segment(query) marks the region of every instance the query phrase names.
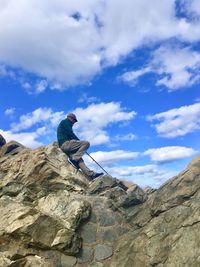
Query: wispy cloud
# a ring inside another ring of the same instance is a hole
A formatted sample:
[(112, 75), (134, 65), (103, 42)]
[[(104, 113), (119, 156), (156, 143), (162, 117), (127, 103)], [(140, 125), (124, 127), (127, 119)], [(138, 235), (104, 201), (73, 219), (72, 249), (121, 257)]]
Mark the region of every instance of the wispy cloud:
[(194, 156), (197, 152), (192, 148), (183, 147), (179, 146), (169, 146), (167, 147), (163, 147), (159, 148), (149, 149), (143, 153), (146, 155), (150, 156), (151, 160), (156, 162), (158, 163), (162, 163), (171, 162), (176, 160), (181, 159), (188, 157)]
[(158, 134), (163, 137), (170, 138), (174, 138), (179, 136), (183, 136), (189, 133), (191, 133), (200, 129), (200, 123), (199, 119), (200, 115), (200, 103), (195, 103), (195, 104), (187, 106), (183, 106), (179, 108), (172, 109), (165, 112), (160, 113), (153, 115), (147, 117), (147, 120), (152, 122), (156, 121), (158, 122), (151, 125), (155, 127)]
[(138, 70), (125, 72), (120, 78), (123, 81), (131, 85), (135, 85), (138, 81), (139, 78), (148, 73), (154, 73), (158, 75), (157, 78), (156, 85), (159, 86), (163, 85), (167, 87), (169, 91), (180, 89), (184, 87), (189, 87), (200, 81), (200, 77), (199, 73), (200, 67), (200, 53), (190, 48), (192, 47), (187, 47), (173, 46), (169, 45), (167, 46), (161, 46), (160, 48), (153, 52), (152, 58), (147, 67)]
[(130, 86), (134, 86), (138, 81), (138, 79), (147, 73), (151, 72), (153, 70), (149, 67), (146, 67), (141, 69), (133, 71), (128, 71), (123, 74), (119, 77), (117, 78), (120, 80), (124, 82), (129, 84)]
[(130, 134), (120, 135), (119, 134), (114, 136), (114, 140), (117, 141), (130, 141), (138, 139), (136, 138), (138, 137), (134, 134), (132, 133), (128, 133)]
[(4, 113), (6, 116), (11, 117), (15, 114), (15, 108), (13, 107), (6, 109)]
[(90, 96), (86, 93), (82, 93), (79, 99), (78, 98), (78, 103), (85, 103), (89, 104), (99, 102), (101, 101), (96, 97), (92, 96)]
[(20, 115), (19, 122), (12, 123), (11, 126), (12, 131), (17, 132), (24, 130), (29, 129), (33, 126), (41, 124), (41, 123), (46, 124), (48, 125), (49, 123), (53, 126), (55, 127), (63, 117), (64, 116), (64, 112), (63, 111), (59, 112), (53, 112), (53, 110), (49, 108), (39, 108), (31, 112), (21, 116)]
[(106, 165), (114, 164), (115, 163), (119, 161), (128, 160), (132, 160), (138, 157), (140, 153), (139, 152), (135, 152), (120, 150), (114, 150), (116, 151), (103, 152), (105, 151), (100, 151), (92, 153), (91, 154), (92, 157), (97, 161)]
[(45, 80), (39, 80), (41, 81), (37, 81), (36, 85), (35, 88), (36, 86), (35, 91), (37, 93), (41, 93), (45, 91), (48, 85), (48, 82)]

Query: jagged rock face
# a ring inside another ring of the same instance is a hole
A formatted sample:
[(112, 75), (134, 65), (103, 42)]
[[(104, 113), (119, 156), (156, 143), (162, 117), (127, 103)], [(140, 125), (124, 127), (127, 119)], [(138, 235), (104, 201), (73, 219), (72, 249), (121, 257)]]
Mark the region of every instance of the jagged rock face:
[(2, 147), (5, 143), (6, 145), (6, 141), (2, 135), (0, 133), (0, 147)]
[(154, 193), (143, 205), (130, 208), (128, 213), (129, 221), (133, 228), (118, 244), (116, 250), (117, 252), (112, 259), (111, 267), (153, 266), (168, 266), (172, 267), (181, 266), (191, 266), (195, 267), (200, 266), (200, 235), (199, 237), (200, 226), (200, 157), (198, 157), (190, 163), (187, 169), (169, 181)]
[(175, 266), (200, 266), (200, 238), (199, 234), (200, 228), (200, 201), (200, 157), (196, 158), (184, 172), (170, 180), (158, 190), (147, 189), (143, 191), (137, 184), (127, 188), (121, 180), (108, 176), (102, 176), (90, 183), (81, 173), (77, 173), (67, 161), (66, 157), (55, 144), (33, 150), (24, 147), (16, 142), (9, 142), (0, 148), (0, 266), (11, 267), (35, 266), (54, 267), (84, 267), (88, 266), (99, 267), (114, 267)]

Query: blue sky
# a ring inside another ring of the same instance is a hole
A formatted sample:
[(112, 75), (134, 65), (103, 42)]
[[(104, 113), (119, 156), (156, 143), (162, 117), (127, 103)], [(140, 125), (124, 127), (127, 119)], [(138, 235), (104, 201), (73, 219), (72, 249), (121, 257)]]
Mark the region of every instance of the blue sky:
[[(45, 0), (40, 2), (19, 0), (1, 0), (0, 5), (0, 39), (0, 86), (1, 90), (0, 107), (0, 132), (8, 141), (15, 140), (29, 147), (34, 148), (54, 142), (56, 138), (56, 127), (68, 112), (75, 112), (79, 121), (73, 129), (81, 139), (90, 141), (91, 146), (88, 152), (113, 176), (136, 183), (143, 187), (148, 185), (156, 188), (186, 167), (190, 160), (200, 152), (199, 136), (200, 132), (200, 95), (199, 91), (200, 81), (200, 0), (169, 0), (157, 1), (138, 0), (87, 0), (83, 1)], [(85, 156), (86, 162), (92, 169), (97, 167)]]

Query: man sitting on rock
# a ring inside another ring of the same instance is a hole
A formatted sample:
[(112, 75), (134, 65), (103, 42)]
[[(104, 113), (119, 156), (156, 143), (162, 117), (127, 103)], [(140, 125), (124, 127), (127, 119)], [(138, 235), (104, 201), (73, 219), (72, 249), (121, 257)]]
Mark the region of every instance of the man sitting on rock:
[(89, 169), (85, 164), (82, 158), (83, 155), (89, 147), (90, 145), (91, 144), (87, 141), (83, 141), (79, 140), (77, 136), (73, 133), (72, 127), (77, 121), (75, 114), (71, 113), (69, 113), (66, 119), (62, 120), (58, 126), (57, 130), (57, 134), (58, 144), (61, 149), (68, 157), (70, 162), (78, 169), (80, 168), (85, 175), (91, 180), (96, 178), (101, 175), (103, 175), (103, 173), (97, 173)]

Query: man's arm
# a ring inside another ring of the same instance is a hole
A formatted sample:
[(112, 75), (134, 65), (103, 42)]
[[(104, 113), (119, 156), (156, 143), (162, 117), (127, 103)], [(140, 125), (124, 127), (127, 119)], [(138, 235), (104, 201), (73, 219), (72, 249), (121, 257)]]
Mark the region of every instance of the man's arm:
[(69, 139), (72, 140), (79, 140), (79, 139), (74, 133), (71, 126), (67, 123), (66, 122), (65, 127), (66, 131)]

